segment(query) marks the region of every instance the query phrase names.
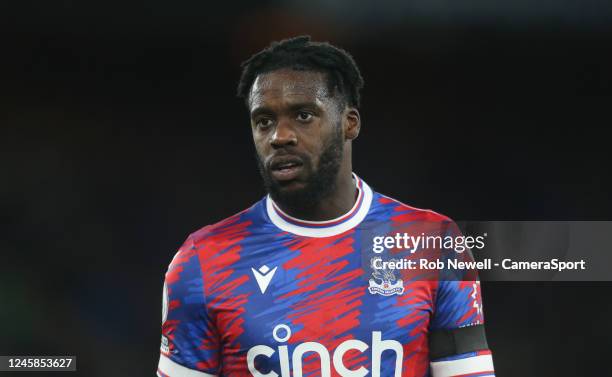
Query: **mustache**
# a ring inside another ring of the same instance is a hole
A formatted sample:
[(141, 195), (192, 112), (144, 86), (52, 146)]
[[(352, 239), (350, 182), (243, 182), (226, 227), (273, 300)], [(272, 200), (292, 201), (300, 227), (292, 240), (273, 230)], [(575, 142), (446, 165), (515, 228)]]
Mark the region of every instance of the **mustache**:
[(309, 156), (299, 152), (295, 151), (289, 151), (285, 149), (281, 149), (266, 158), (265, 161), (261, 161), (263, 166), (268, 170), (273, 170), (278, 169), (284, 166), (291, 165), (310, 165), (310, 160)]

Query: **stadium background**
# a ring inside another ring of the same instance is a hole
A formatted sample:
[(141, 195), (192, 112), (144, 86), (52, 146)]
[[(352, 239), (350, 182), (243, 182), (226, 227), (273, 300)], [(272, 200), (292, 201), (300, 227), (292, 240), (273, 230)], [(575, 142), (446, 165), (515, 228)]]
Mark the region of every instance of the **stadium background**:
[[(1, 5), (0, 96), (2, 146), (0, 200), (2, 219), (0, 287), (0, 355), (78, 355), (78, 374), (85, 376), (153, 376), (158, 356), (162, 277), (173, 254), (189, 232), (241, 210), (264, 195), (255, 166), (246, 111), (234, 95), (241, 61), (273, 40), (305, 33), (342, 46), (354, 55), (365, 77), (362, 133), (354, 148), (355, 171), (377, 190), (416, 206), (431, 208), (460, 220), (610, 220), (609, 139), (612, 72), (612, 5), (603, 1), (444, 1), (388, 1), (385, 6), (344, 1), (247, 2), (114, 2), (84, 3), (72, 1)], [(484, 285), (485, 313), (498, 376), (571, 376), (600, 374), (612, 345), (610, 283), (488, 283)]]

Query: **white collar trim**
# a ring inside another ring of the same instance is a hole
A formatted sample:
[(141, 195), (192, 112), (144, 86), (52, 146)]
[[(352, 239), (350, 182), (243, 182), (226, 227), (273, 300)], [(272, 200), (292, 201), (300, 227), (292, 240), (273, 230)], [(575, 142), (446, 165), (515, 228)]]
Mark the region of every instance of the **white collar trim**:
[[(354, 206), (359, 206), (354, 214), (344, 221), (340, 220), (355, 211), (355, 207), (345, 214), (334, 219), (323, 221), (308, 221), (295, 218), (283, 212), (273, 201), (269, 194), (266, 198), (266, 208), (268, 216), (273, 224), (282, 230), (291, 233), (301, 236), (319, 238), (335, 236), (351, 229), (361, 223), (368, 213), (371, 206), (373, 195), (371, 188), (362, 180), (353, 173), (358, 190), (361, 182), (361, 190)], [(317, 227), (301, 226), (288, 221), (284, 217), (306, 225), (311, 224)], [(326, 223), (336, 223), (335, 225), (325, 226)], [(362, 200), (358, 197), (363, 195)], [(278, 213), (281, 212), (283, 217)]]

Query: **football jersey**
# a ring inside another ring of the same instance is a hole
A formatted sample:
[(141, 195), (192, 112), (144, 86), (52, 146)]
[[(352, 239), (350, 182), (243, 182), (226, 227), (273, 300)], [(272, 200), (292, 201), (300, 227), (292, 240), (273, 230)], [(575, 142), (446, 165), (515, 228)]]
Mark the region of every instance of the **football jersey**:
[(431, 360), (428, 340), (431, 332), (479, 325), (484, 322), (478, 278), (453, 278), (454, 271), (431, 270), (383, 267), (382, 262), (410, 261), (427, 254), (441, 256), (442, 248), (415, 244), (410, 248), (395, 244), (397, 234), (449, 236), (458, 234), (458, 227), (448, 218), (432, 211), (414, 208), (375, 192), (362, 180), (354, 174), (357, 191), (354, 207), (341, 217), (327, 221), (304, 221), (285, 214), (268, 195), (246, 210), (216, 224), (207, 226), (190, 235), (174, 257), (165, 276), (161, 352), (157, 375), (163, 377), (252, 376), (258, 377), (347, 376), (494, 376), (490, 350), (484, 349)]

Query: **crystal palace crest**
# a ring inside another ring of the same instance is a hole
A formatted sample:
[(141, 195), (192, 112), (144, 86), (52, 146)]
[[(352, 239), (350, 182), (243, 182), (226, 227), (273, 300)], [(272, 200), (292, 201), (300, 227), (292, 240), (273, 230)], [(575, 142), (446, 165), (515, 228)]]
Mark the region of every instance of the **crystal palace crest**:
[(369, 285), (368, 289), (371, 294), (379, 294), (384, 296), (399, 295), (403, 294), (404, 290), (402, 279), (397, 279), (393, 270), (385, 269), (378, 269), (374, 268), (374, 261), (381, 257), (375, 257), (371, 259), (371, 266), (373, 270), (372, 277), (369, 281)]

